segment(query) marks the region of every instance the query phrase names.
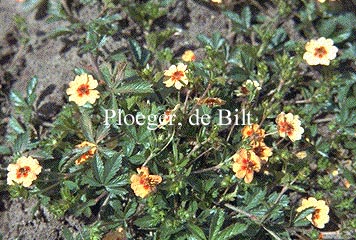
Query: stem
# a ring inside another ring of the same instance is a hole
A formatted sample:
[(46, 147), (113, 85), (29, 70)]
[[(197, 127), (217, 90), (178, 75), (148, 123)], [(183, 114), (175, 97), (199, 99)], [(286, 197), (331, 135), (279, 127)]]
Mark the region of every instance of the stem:
[(252, 214), (249, 213), (230, 204), (226, 203), (225, 205), (224, 203), (224, 206), (236, 212), (248, 217), (249, 218), (255, 222), (260, 225), (260, 224), (257, 217)]
[(167, 148), (170, 143), (171, 143), (173, 139), (175, 134), (175, 130), (174, 130), (169, 140), (162, 149), (158, 152), (156, 152), (158, 153), (152, 152), (143, 164), (142, 166), (144, 166), (153, 158), (157, 156)]

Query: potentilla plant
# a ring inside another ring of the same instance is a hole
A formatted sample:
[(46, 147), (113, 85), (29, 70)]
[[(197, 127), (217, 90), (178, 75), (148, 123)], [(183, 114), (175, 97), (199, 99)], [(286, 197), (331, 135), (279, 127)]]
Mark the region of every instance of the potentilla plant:
[[(278, 13), (272, 16), (257, 0), (234, 9), (232, 1), (204, 1), (208, 5), (223, 12), (230, 20), (235, 32), (242, 35), (245, 40), (236, 40), (233, 45), (219, 33), (198, 36), (202, 55), (187, 47), (183, 55), (174, 57), (170, 49), (163, 48), (163, 44), (174, 31), (159, 33), (154, 31), (155, 20), (165, 14), (171, 5), (150, 1), (146, 3), (106, 1), (100, 3), (92, 2), (102, 8), (101, 19), (86, 24), (73, 18), (65, 4), (56, 7), (66, 9), (68, 20), (71, 24), (66, 34), (78, 27), (86, 32), (86, 41), (80, 41), (82, 51), (87, 51), (94, 63), (86, 69), (74, 68), (73, 78), (63, 93), (67, 101), (53, 123), (42, 132), (38, 132), (38, 121), (35, 107), (37, 78), (29, 80), (26, 97), (14, 91), (10, 94), (13, 110), (8, 126), (7, 143), (0, 148), (5, 157), (3, 177), (7, 189), (14, 198), (34, 196), (58, 218), (68, 214), (88, 219), (82, 234), (71, 233), (67, 228), (63, 233), (66, 239), (207, 239), (214, 240), (237, 239), (298, 239), (332, 237), (352, 237), (356, 226), (354, 205), (355, 165), (355, 90), (356, 76), (353, 72), (355, 57), (354, 25), (348, 25), (341, 13), (329, 11), (329, 4), (316, 1), (295, 1), (288, 6), (279, 1), (273, 1)], [(114, 24), (123, 10), (145, 33), (145, 38), (127, 40), (128, 48), (119, 54), (103, 54), (104, 32), (119, 28)], [(304, 40), (295, 39), (281, 23), (296, 16), (299, 21), (295, 31), (306, 36)], [(347, 21), (356, 22), (354, 13), (348, 13)], [(146, 8), (151, 10), (150, 14), (143, 14)]]

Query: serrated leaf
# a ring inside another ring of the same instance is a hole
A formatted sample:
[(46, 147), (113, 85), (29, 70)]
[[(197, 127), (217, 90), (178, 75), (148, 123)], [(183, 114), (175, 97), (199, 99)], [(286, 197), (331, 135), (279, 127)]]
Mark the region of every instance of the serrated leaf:
[(22, 96), (19, 92), (15, 91), (11, 91), (10, 94), (10, 98), (11, 102), (15, 105), (13, 106), (19, 107), (23, 107), (27, 106), (27, 105), (24, 98)]
[(125, 208), (125, 219), (127, 219), (133, 215), (136, 211), (138, 205), (136, 201), (130, 201), (126, 207)]
[(194, 224), (191, 223), (187, 225), (187, 226), (189, 230), (194, 236), (195, 237), (196, 237), (201, 240), (206, 240), (206, 237), (202, 229), (198, 226)]
[(310, 222), (305, 218), (310, 214), (312, 214), (315, 210), (315, 209), (311, 207), (312, 208), (308, 208), (299, 213), (296, 217), (293, 222), (294, 222), (293, 225), (296, 226), (305, 226), (310, 224)]
[(85, 112), (82, 112), (82, 115), (80, 119), (81, 125), (81, 127), (83, 131), (83, 133), (87, 140), (93, 143), (94, 143), (94, 139), (93, 132), (92, 123), (90, 118), (87, 112), (83, 111)]
[(95, 156), (94, 162), (93, 160), (92, 162), (92, 166), (94, 178), (98, 179), (100, 181), (98, 182), (104, 183), (104, 166), (103, 162), (101, 158), (97, 153)]
[(217, 235), (216, 239), (223, 240), (228, 240), (242, 233), (247, 229), (247, 225), (245, 224), (237, 223), (232, 225), (231, 225), (226, 228)]
[(198, 40), (206, 46), (211, 46), (212, 48), (213, 44), (213, 43), (211, 39), (206, 36), (202, 34), (199, 34), (197, 37)]
[(55, 29), (55, 30), (48, 34), (48, 37), (51, 38), (57, 38), (57, 37), (73, 33), (73, 32), (70, 28), (66, 27), (59, 27)]
[(217, 209), (211, 221), (209, 232), (209, 240), (219, 240), (215, 238), (218, 234), (224, 222), (224, 211), (223, 211), (219, 209), (218, 211)]
[(156, 226), (159, 222), (159, 220), (155, 219), (150, 216), (145, 216), (143, 217), (138, 219), (134, 221), (134, 224), (139, 227), (144, 229), (147, 228), (151, 228)]
[(21, 134), (25, 132), (25, 131), (21, 125), (17, 120), (16, 118), (12, 117), (11, 117), (9, 121), (9, 127), (18, 134)]
[(143, 81), (136, 81), (138, 82), (134, 82), (126, 83), (116, 89), (115, 88), (115, 93), (120, 94), (139, 94), (152, 93), (153, 91), (152, 86), (150, 83)]
[(29, 82), (27, 86), (27, 97), (28, 99), (33, 97), (31, 96), (33, 95), (38, 82), (38, 81), (37, 77), (33, 77)]
[(111, 158), (106, 160), (105, 164), (104, 173), (104, 181), (105, 183), (109, 183), (111, 180), (113, 178), (120, 168), (122, 163), (122, 156), (118, 154), (117, 155)]

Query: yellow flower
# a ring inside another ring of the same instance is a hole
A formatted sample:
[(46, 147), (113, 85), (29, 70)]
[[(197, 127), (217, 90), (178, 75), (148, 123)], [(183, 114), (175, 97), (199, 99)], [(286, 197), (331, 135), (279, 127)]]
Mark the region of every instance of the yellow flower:
[(81, 148), (88, 147), (88, 146), (92, 147), (88, 152), (84, 154), (74, 162), (76, 163), (74, 164), (79, 165), (85, 162), (90, 158), (93, 157), (97, 149), (96, 145), (94, 143), (86, 142), (88, 141), (83, 141), (82, 143), (75, 146), (77, 148)]
[(106, 234), (102, 240), (126, 240), (126, 238), (127, 240), (125, 231), (122, 227), (118, 227), (115, 231), (111, 231)]
[(186, 50), (182, 56), (182, 60), (186, 62), (188, 62), (195, 61), (196, 57), (193, 51), (189, 50)]
[(301, 151), (299, 152), (298, 152), (295, 154), (298, 159), (305, 159), (303, 158), (307, 157), (307, 152), (305, 151)]
[(253, 179), (254, 171), (259, 172), (261, 168), (261, 165), (260, 160), (256, 154), (253, 151), (244, 149), (240, 149), (238, 152), (233, 155), (233, 170), (235, 173), (236, 177), (240, 179), (244, 178), (245, 183), (250, 183)]
[[(326, 1), (324, 0), (317, 0), (321, 3), (324, 3)], [(329, 0), (332, 1), (336, 1), (334, 0)]]
[(222, 3), (222, 0), (210, 0), (214, 3)]
[(219, 98), (214, 98), (208, 97), (206, 98), (202, 98), (204, 99), (198, 98), (196, 98), (198, 106), (199, 105), (203, 105), (205, 104), (209, 106), (209, 107), (218, 106), (224, 105), (226, 102), (223, 100)]
[(136, 196), (143, 198), (147, 197), (150, 193), (156, 191), (156, 186), (160, 183), (162, 182), (162, 177), (158, 175), (149, 175), (149, 171), (147, 167), (140, 167), (142, 168), (137, 168), (137, 170), (138, 174), (136, 174), (132, 175), (130, 179), (131, 183), (131, 187), (133, 190)]
[(14, 185), (14, 182), (21, 184), (25, 187), (27, 187), (31, 186), (32, 182), (37, 179), (37, 175), (41, 172), (42, 168), (39, 164), (38, 160), (31, 157), (31, 156), (27, 157), (22, 157), (18, 158), (16, 164), (9, 164), (7, 168), (8, 172), (7, 177), (7, 184), (10, 185)]
[(325, 224), (329, 222), (329, 214), (328, 216), (329, 211), (329, 207), (326, 205), (324, 200), (317, 200), (312, 197), (307, 198), (309, 199), (303, 199), (302, 201), (302, 205), (298, 208), (296, 210), (297, 212), (301, 212), (306, 209), (312, 207), (316, 210), (311, 214), (309, 214), (306, 218), (315, 226), (319, 228), (324, 228)]
[(163, 83), (167, 86), (165, 87), (170, 87), (174, 85), (175, 88), (179, 90), (181, 89), (181, 87), (188, 84), (188, 80), (186, 74), (187, 65), (186, 65), (182, 63), (178, 63), (177, 67), (176, 65), (174, 65), (170, 66), (170, 68), (164, 72), (164, 76), (168, 77), (168, 79)]
[(84, 74), (75, 77), (74, 81), (69, 82), (69, 87), (66, 91), (67, 95), (69, 95), (69, 101), (74, 101), (78, 106), (82, 106), (86, 103), (88, 102), (92, 104), (94, 104), (97, 98), (98, 100), (99, 96), (99, 92), (97, 90), (93, 90), (98, 86), (98, 81), (94, 79), (92, 75), (89, 75), (84, 73)]
[(241, 131), (243, 140), (244, 139), (248, 138), (253, 142), (262, 142), (265, 136), (265, 130), (261, 128), (260, 128), (259, 124), (253, 123), (255, 124), (250, 125), (246, 125)]
[(285, 114), (284, 111), (277, 116), (276, 121), (279, 134), (282, 138), (288, 136), (292, 142), (297, 141), (295, 140), (300, 140), (303, 133), (304, 133), (304, 129), (300, 126), (301, 122), (298, 115), (294, 116), (293, 115), (292, 113)]
[(303, 59), (306, 60), (309, 65), (329, 65), (331, 60), (335, 59), (338, 51), (337, 47), (333, 46), (333, 40), (331, 39), (327, 39), (323, 37), (320, 38), (316, 40), (313, 40), (309, 41), (305, 46), (306, 51), (303, 56)]
[(267, 161), (270, 156), (272, 156), (272, 148), (268, 147), (265, 143), (261, 141), (262, 142), (251, 142), (251, 146), (253, 151), (260, 159), (260, 160)]

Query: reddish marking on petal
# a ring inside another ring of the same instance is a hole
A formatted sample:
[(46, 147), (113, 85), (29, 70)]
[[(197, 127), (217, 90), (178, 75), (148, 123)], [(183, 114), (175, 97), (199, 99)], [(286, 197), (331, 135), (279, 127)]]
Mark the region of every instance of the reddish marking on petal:
[(83, 84), (79, 86), (77, 90), (78, 95), (81, 97), (84, 95), (89, 95), (90, 91), (89, 90), (89, 85), (87, 84)]
[(323, 58), (327, 53), (327, 49), (326, 51), (325, 47), (321, 46), (321, 47), (315, 49), (314, 52), (314, 56), (319, 58)]
[(23, 167), (19, 169), (18, 170), (16, 176), (18, 178), (25, 177), (25, 179), (28, 175), (28, 174), (30, 171), (31, 170), (30, 167), (26, 166), (24, 167)]
[(177, 71), (173, 73), (171, 77), (172, 81), (177, 81), (181, 80), (182, 76), (183, 78), (185, 74), (183, 74), (185, 73), (181, 71)]

